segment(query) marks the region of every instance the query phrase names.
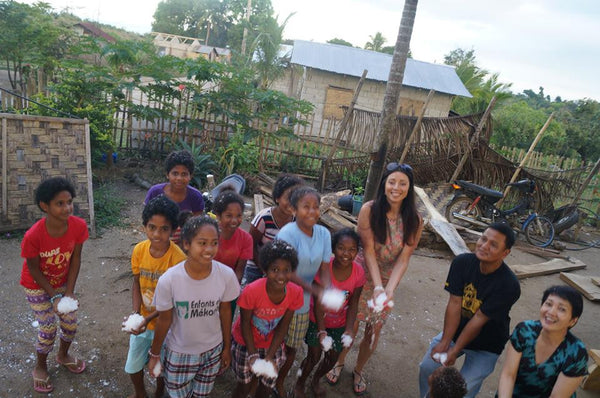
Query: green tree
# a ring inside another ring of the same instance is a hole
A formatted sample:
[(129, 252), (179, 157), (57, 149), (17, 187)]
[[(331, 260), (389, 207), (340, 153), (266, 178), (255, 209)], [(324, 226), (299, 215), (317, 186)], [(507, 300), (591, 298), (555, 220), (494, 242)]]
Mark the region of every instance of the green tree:
[(382, 51), (383, 45), (387, 40), (382, 34), (381, 32), (376, 32), (375, 36), (369, 35), (370, 40), (365, 44), (364, 49), (380, 52)]
[(0, 61), (7, 70), (10, 83), (13, 90), (25, 93), (26, 89), (26, 75), (38, 67), (50, 72), (65, 54), (69, 43), (70, 31), (64, 27), (59, 26), (51, 12), (50, 4), (39, 2), (32, 6), (10, 0), (8, 1), (0, 1)]
[(455, 97), (452, 104), (452, 109), (460, 114), (470, 114), (483, 112), (487, 107), (492, 97), (496, 96), (498, 106), (513, 94), (509, 91), (511, 84), (503, 83), (499, 82), (499, 73), (490, 74), (486, 69), (480, 68), (477, 64), (476, 57), (473, 49), (467, 51), (463, 49), (458, 48), (445, 55), (444, 60), (445, 64), (454, 66), (457, 74), (467, 89), (474, 96), (471, 98), (459, 97)]
[[(527, 150), (541, 128), (549, 117), (549, 113), (543, 110), (532, 108), (526, 101), (519, 99), (507, 101), (503, 106), (496, 109), (494, 113), (494, 133), (491, 138), (491, 142), (499, 146), (504, 146), (521, 148)], [(567, 134), (563, 124), (559, 121), (555, 119), (549, 125), (535, 150), (550, 154), (564, 155), (568, 152), (567, 141)]]
[(327, 43), (341, 45), (346, 46), (353, 47), (352, 43), (349, 42), (345, 40), (338, 38), (334, 38), (330, 40), (327, 40)]
[(579, 101), (563, 103), (565, 105), (558, 114), (558, 119), (565, 125), (568, 147), (576, 152), (581, 156), (582, 160), (589, 161), (596, 161), (600, 156), (600, 141), (596, 133), (600, 130), (600, 103), (594, 100), (588, 98)]
[(257, 74), (257, 79), (261, 88), (267, 89), (273, 81), (282, 76), (290, 60), (283, 57), (280, 50), (283, 37), (283, 32), (289, 20), (294, 14), (290, 14), (280, 25), (276, 18), (268, 17), (266, 20), (259, 28), (258, 32), (250, 48), (250, 55), (253, 67)]
[[(221, 47), (228, 45), (233, 48), (240, 49), (243, 27), (248, 25), (244, 18), (246, 14), (247, 0), (163, 0), (158, 5), (153, 17), (154, 19), (152, 26), (153, 31), (173, 34), (202, 39), (206, 45)], [(265, 15), (271, 16), (273, 11), (270, 0), (253, 0), (250, 22), (250, 26), (256, 23), (255, 19)]]

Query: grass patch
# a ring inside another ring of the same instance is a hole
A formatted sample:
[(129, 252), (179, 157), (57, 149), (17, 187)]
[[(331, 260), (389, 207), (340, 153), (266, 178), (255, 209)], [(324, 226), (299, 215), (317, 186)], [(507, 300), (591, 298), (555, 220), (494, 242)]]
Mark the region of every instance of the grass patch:
[(94, 188), (94, 209), (96, 221), (96, 227), (101, 230), (116, 226), (122, 226), (121, 215), (125, 200), (117, 191), (114, 187), (109, 184), (103, 184)]

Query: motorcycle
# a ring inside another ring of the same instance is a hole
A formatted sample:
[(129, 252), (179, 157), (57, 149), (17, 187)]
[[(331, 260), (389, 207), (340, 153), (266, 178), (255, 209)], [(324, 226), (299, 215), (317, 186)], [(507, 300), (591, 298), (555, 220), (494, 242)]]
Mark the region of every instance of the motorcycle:
[(520, 199), (515, 207), (505, 210), (499, 209), (495, 204), (503, 197), (503, 193), (498, 191), (462, 180), (455, 181), (452, 186), (455, 190), (454, 198), (450, 202), (446, 208), (446, 217), (449, 222), (466, 227), (473, 226), (484, 228), (495, 222), (505, 222), (512, 226), (515, 231), (524, 233), (528, 242), (534, 246), (547, 247), (552, 243), (555, 235), (553, 224), (547, 217), (541, 216), (532, 210), (535, 202), (534, 195), (537, 186), (533, 180), (525, 179), (505, 185), (516, 188), (520, 194)]
[(202, 193), (205, 205), (205, 213), (208, 214), (212, 213), (213, 202), (219, 194), (224, 187), (233, 188), (234, 191), (241, 195), (242, 195), (245, 190), (246, 184), (245, 178), (240, 175), (235, 173), (227, 176), (216, 186), (214, 186), (214, 179), (213, 175), (207, 175), (208, 187), (209, 190)]

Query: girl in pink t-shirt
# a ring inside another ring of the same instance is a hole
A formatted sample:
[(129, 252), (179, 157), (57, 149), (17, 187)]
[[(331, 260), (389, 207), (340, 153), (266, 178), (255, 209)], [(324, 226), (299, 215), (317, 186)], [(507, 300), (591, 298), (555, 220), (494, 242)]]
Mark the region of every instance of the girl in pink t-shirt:
[[(324, 341), (326, 337), (332, 338), (332, 345), (325, 353), (324, 357), (313, 376), (311, 387), (314, 395), (318, 397), (323, 396), (324, 392), (319, 384), (322, 377), (333, 368), (343, 347), (348, 347), (353, 341), (356, 331), (355, 323), (357, 315), (359, 299), (366, 280), (363, 267), (354, 262), (359, 246), (359, 236), (355, 231), (349, 228), (345, 228), (336, 232), (332, 237), (332, 248), (334, 256), (330, 262), (331, 287), (341, 291), (345, 293), (345, 300), (339, 311), (334, 311), (324, 308), (320, 302), (311, 297), (310, 320), (305, 340), (309, 347), (307, 356), (302, 362), (300, 375), (296, 383), (294, 392), (296, 396), (304, 397), (304, 384), (313, 369), (319, 362), (325, 345)], [(322, 284), (318, 273), (315, 278), (315, 283)]]
[(239, 297), (240, 316), (233, 327), (232, 358), (232, 368), (237, 378), (238, 382), (233, 394), (233, 398), (246, 398), (251, 392), (258, 381), (262, 382), (256, 389), (255, 397), (268, 397), (275, 386), (276, 378), (257, 375), (251, 366), (260, 358), (272, 363), (276, 371), (285, 363), (285, 354), (283, 348), (283, 340), (295, 311), (303, 306), (303, 291), (301, 287), (289, 281), (292, 274), (298, 265), (297, 251), (285, 241), (275, 240), (264, 245), (259, 254), (259, 263), (266, 275), (246, 286)]

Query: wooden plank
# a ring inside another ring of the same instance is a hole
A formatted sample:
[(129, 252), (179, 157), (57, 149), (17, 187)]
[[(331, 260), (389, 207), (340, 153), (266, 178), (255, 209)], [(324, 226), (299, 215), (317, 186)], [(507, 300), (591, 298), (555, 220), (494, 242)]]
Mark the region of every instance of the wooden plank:
[(596, 301), (600, 300), (600, 287), (596, 285), (591, 282), (591, 277), (579, 275), (571, 273), (561, 272), (559, 277), (565, 282), (583, 294), (587, 299), (592, 301)]
[(322, 213), (319, 221), (327, 227), (332, 231), (335, 232), (347, 226), (343, 224), (341, 224), (336, 218), (335, 219), (331, 213), (327, 212), (328, 213)]
[(598, 286), (600, 286), (600, 277), (592, 277), (591, 279), (592, 283)]
[(556, 273), (581, 269), (586, 268), (586, 264), (576, 259), (570, 261), (563, 259), (553, 259), (543, 263), (520, 265), (508, 265), (516, 275), (518, 279), (522, 279), (535, 276), (547, 275)]
[(354, 216), (346, 211), (340, 209), (335, 207), (331, 207), (329, 210), (334, 213), (346, 219), (352, 223), (356, 225), (357, 223), (357, 217)]
[(415, 191), (423, 203), (430, 216), (429, 224), (439, 236), (443, 238), (455, 255), (472, 252), (460, 235), (456, 230), (453, 225), (446, 220), (433, 205), (430, 201), (427, 195), (422, 188), (414, 186)]
[(600, 365), (593, 363), (588, 368), (588, 375), (584, 379), (581, 388), (587, 390), (600, 391)]
[(259, 213), (260, 211), (264, 209), (265, 205), (264, 206), (263, 195), (261, 194), (254, 194), (254, 213), (255, 215)]
[(596, 363), (598, 365), (600, 365), (600, 350), (596, 349), (588, 349), (589, 355)]

